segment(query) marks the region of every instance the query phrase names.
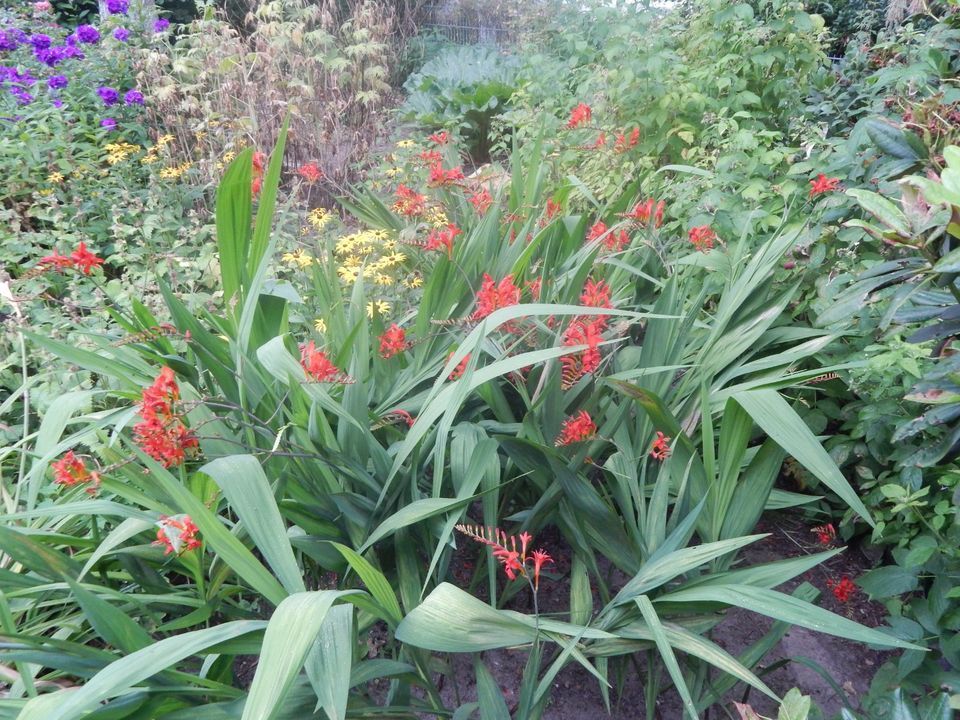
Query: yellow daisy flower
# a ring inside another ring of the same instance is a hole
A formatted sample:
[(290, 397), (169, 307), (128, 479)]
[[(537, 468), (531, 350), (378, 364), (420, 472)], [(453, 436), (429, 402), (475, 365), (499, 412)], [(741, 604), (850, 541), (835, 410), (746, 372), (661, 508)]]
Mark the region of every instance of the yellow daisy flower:
[(317, 332), (321, 333), (325, 333), (327, 330), (327, 326), (325, 322), (322, 318), (317, 318), (314, 323), (314, 327)]
[(288, 252), (282, 255), (282, 261), (292, 267), (296, 266), (302, 269), (310, 266), (313, 262), (313, 258), (302, 249), (298, 249), (292, 252)]
[(379, 314), (382, 316), (390, 312), (391, 307), (390, 303), (380, 300), (375, 300), (367, 303), (366, 309), (368, 318), (372, 319), (375, 313)]

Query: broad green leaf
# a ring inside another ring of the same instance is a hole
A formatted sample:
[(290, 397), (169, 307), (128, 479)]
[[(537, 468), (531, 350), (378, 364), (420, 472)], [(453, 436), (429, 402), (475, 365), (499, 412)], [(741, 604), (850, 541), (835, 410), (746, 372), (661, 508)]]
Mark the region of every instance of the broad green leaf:
[(804, 696), (797, 688), (793, 688), (784, 696), (778, 713), (777, 720), (807, 720), (811, 707), (811, 700), (809, 696)]
[(873, 215), (889, 228), (904, 238), (910, 237), (910, 230), (909, 223), (900, 209), (891, 201), (876, 193), (862, 189), (851, 189), (846, 191), (846, 194), (854, 198), (865, 210)]
[(477, 696), (481, 720), (510, 720), (510, 714), (498, 684), (477, 655), (474, 660), (474, 666), (477, 682)]
[(215, 218), (220, 270), (225, 303), (229, 303), (240, 288), (244, 278), (244, 265), (248, 252), (252, 213), (252, 194), (251, 190), (252, 174), (252, 149), (245, 149), (237, 156), (228, 167), (217, 188)]
[(67, 581), (75, 598), (83, 611), (84, 618), (100, 637), (108, 644), (126, 653), (130, 653), (150, 645), (154, 640), (146, 631), (125, 612), (115, 607), (78, 583), (68, 579)]
[(897, 647), (909, 649), (924, 649), (900, 640), (892, 636), (862, 625), (819, 607), (771, 589), (742, 585), (720, 585), (695, 587), (664, 594), (657, 598), (656, 602), (720, 603), (743, 608), (769, 617), (820, 632), (856, 641), (888, 647)]
[(320, 629), (317, 639), (306, 660), (306, 671), (318, 699), (318, 708), (322, 707), (330, 720), (344, 720), (345, 717), (352, 674), (354, 637), (353, 618), (354, 608), (348, 604), (330, 608)]
[[(267, 624), (262, 621), (231, 621), (209, 628), (180, 634), (159, 641), (109, 664), (78, 689), (64, 690), (35, 698), (28, 702), (17, 720), (77, 720), (96, 708), (104, 701), (128, 692), (132, 687), (187, 658), (200, 653), (210, 647), (263, 629)], [(58, 698), (59, 702), (53, 702), (49, 698)]]
[(666, 668), (682, 701), (685, 710), (692, 720), (698, 720), (698, 714), (675, 655), (658, 616), (652, 604), (646, 595), (640, 595), (635, 601), (652, 633), (659, 652)]
[(358, 553), (349, 547), (336, 543), (331, 543), (343, 556), (350, 566), (358, 575), (365, 585), (368, 591), (388, 615), (385, 619), (392, 624), (398, 623), (403, 616), (395, 592), (386, 577), (369, 562)]
[(844, 477), (836, 464), (798, 414), (780, 394), (771, 390), (753, 390), (736, 394), (734, 398), (769, 436), (799, 463), (835, 492), (853, 510), (872, 526), (875, 522), (857, 494)]
[(267, 626), (256, 672), (240, 720), (271, 720), (283, 706), (286, 696), (303, 666), (308, 653), (316, 640), (328, 612), (336, 600), (357, 591), (323, 591), (297, 593), (289, 596), (277, 607)]
[(204, 465), (200, 470), (217, 482), (258, 551), (262, 554), (289, 594), (305, 591), (301, 570), (298, 565), (284, 523), (268, 480), (258, 460), (250, 455), (233, 455), (216, 459)]
[[(401, 529), (426, 519), (446, 512), (464, 507), (476, 499), (471, 496), (464, 498), (427, 498), (415, 501), (406, 505), (382, 522), (370, 535), (358, 552), (362, 553), (384, 538)], [(479, 482), (479, 476), (475, 479)]]

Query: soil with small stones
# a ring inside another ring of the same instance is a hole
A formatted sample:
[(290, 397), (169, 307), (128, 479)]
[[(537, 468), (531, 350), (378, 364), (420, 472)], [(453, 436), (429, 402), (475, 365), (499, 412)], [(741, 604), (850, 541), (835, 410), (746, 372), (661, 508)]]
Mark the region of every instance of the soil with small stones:
[[(877, 652), (857, 643), (793, 626), (755, 670), (770, 687), (781, 695), (794, 686), (811, 697), (829, 719), (847, 705), (857, 708), (859, 699), (866, 691), (874, 674), (891, 653)], [(543, 716), (545, 720), (582, 720), (607, 717), (613, 720), (636, 720), (645, 717), (643, 664), (628, 672), (622, 687), (611, 690), (609, 715), (604, 705), (597, 680), (576, 663), (570, 663), (554, 679), (550, 704)], [(845, 577), (855, 579), (874, 564), (859, 547), (853, 546), (812, 570), (776, 588), (789, 594), (805, 581), (820, 590), (817, 605), (872, 628), (882, 624), (886, 611), (858, 590), (844, 603), (836, 598), (829, 587)], [(741, 567), (812, 554), (824, 550), (809, 526), (797, 518), (780, 514), (767, 514), (755, 530), (770, 535), (741, 552), (737, 565)], [(711, 634), (713, 640), (735, 656), (762, 637), (774, 622), (768, 618), (733, 608)], [(558, 561), (553, 570), (559, 581), (542, 580), (540, 594), (540, 612), (565, 620), (568, 597), (566, 549), (558, 534), (542, 533), (537, 539)], [(499, 685), (509, 706), (514, 707), (527, 652), (523, 649), (482, 652), (483, 661)], [(453, 673), (445, 679), (441, 695), (449, 708), (477, 699), (472, 656), (453, 656)], [(451, 567), (454, 581), (465, 587), (473, 573), (474, 553), (462, 543)], [(657, 717), (663, 720), (679, 720), (684, 717), (677, 695), (666, 691), (657, 700)], [(777, 715), (773, 701), (753, 690), (746, 699), (759, 713)], [(529, 593), (523, 591), (512, 598), (507, 607), (522, 612), (531, 612)], [(731, 710), (733, 701), (744, 701), (744, 687), (741, 683), (725, 696), (724, 705)], [(610, 569), (614, 586), (627, 579)], [(729, 717), (725, 712), (714, 709), (713, 717)], [(600, 598), (595, 598), (594, 607), (600, 607)], [(484, 597), (479, 587), (474, 594)]]

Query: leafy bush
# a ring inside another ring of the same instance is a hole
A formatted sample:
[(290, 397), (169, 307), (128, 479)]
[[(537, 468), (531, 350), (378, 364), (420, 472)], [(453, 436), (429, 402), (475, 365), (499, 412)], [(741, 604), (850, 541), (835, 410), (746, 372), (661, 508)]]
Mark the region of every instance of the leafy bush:
[(464, 139), (473, 158), (478, 161), (488, 159), (491, 146), (490, 132), (492, 119), (506, 110), (517, 87), (517, 60), (490, 47), (479, 46), (453, 46), (445, 48), (407, 79), (403, 86), (409, 93), (402, 111), (404, 118), (428, 129), (449, 129)]

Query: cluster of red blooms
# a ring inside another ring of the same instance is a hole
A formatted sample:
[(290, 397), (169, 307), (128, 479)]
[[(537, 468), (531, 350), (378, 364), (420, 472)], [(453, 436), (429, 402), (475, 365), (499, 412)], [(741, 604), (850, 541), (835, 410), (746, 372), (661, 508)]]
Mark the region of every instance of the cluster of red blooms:
[(493, 203), (493, 198), (487, 189), (481, 189), (472, 195), (468, 200), (474, 207), (478, 215), (484, 215)]
[[(467, 354), (448, 376), (448, 380), (453, 381), (457, 380), (463, 375), (470, 360), (470, 354)], [(447, 360), (449, 360), (454, 355), (454, 351), (451, 351), (448, 355)]]
[(831, 591), (837, 600), (841, 602), (848, 602), (857, 591), (857, 587), (849, 577), (845, 576), (840, 580), (836, 581), (831, 579), (827, 581), (827, 586)]
[(96, 492), (100, 479), (99, 474), (95, 471), (88, 470), (83, 460), (77, 457), (71, 449), (58, 461), (52, 464), (55, 481), (58, 484), (70, 487), (77, 485), (90, 483), (87, 492), (92, 494)]
[[(601, 360), (599, 346), (602, 341), (602, 334), (607, 328), (608, 316), (604, 315), (576, 316), (564, 333), (561, 344), (566, 347), (586, 345), (586, 351), (565, 355), (560, 358), (562, 384), (563, 388), (569, 388), (585, 375), (595, 372), (599, 367)], [(580, 297), (580, 304), (587, 307), (604, 308), (611, 308), (611, 290), (604, 280), (595, 281), (588, 277)]]
[(428, 136), (428, 140), (433, 143), (437, 145), (442, 145), (446, 144), (449, 140), (449, 134), (445, 131), (440, 131), (440, 132), (432, 134)]
[(198, 536), (199, 530), (188, 514), (176, 517), (168, 517), (162, 516), (158, 524), (157, 538), (153, 543), (165, 547), (164, 555), (178, 554), (200, 548), (202, 543)]
[(430, 166), (441, 163), (443, 158), (442, 154), (438, 151), (434, 149), (428, 149), (420, 152), (418, 156), (421, 161), (426, 165)]
[(486, 317), (498, 309), (515, 305), (520, 302), (521, 291), (513, 282), (512, 275), (508, 275), (497, 283), (490, 275), (485, 273), (483, 278), (481, 287), (476, 296), (477, 309), (471, 316), (471, 320), (479, 320)]
[(560, 432), (555, 441), (555, 446), (559, 447), (591, 439), (596, 435), (597, 427), (589, 414), (582, 410), (577, 413), (569, 417), (563, 422)]
[(177, 413), (174, 405), (179, 401), (180, 395), (173, 370), (165, 366), (151, 386), (143, 390), (139, 410), (143, 420), (133, 427), (134, 440), (143, 451), (167, 468), (181, 464), (185, 459), (187, 450), (198, 447), (198, 440), (183, 422), (181, 414)]
[(832, 524), (825, 524), (827, 525), (813, 527), (810, 531), (816, 534), (818, 543), (825, 546), (830, 544), (836, 539), (836, 530)]
[[(498, 528), (488, 528), (459, 524), (455, 528), (475, 540), (492, 548), (494, 557), (501, 563), (509, 580), (513, 580), (519, 575), (528, 579), (532, 576), (534, 591), (538, 590), (541, 571), (546, 564), (553, 563), (553, 559), (542, 548), (527, 554), (528, 547), (533, 538), (529, 533), (524, 532), (517, 536), (509, 536)], [(532, 567), (528, 568), (528, 562)]]
[(442, 162), (435, 162), (430, 168), (428, 185), (432, 187), (440, 187), (455, 184), (465, 178), (461, 167), (457, 167), (446, 170), (442, 167)]
[(549, 198), (547, 201), (545, 211), (545, 221), (548, 222), (560, 214), (562, 207), (561, 203)]
[(612, 252), (618, 252), (629, 246), (629, 237), (626, 230), (622, 229), (617, 232), (608, 232), (608, 227), (603, 221), (599, 221), (590, 227), (586, 236), (586, 242), (592, 242), (600, 238), (605, 249)]
[(411, 217), (421, 215), (425, 210), (426, 196), (416, 192), (416, 191), (400, 183), (396, 191), (393, 210), (404, 216)]
[(837, 190), (840, 182), (840, 178), (828, 178), (822, 172), (814, 179), (809, 181), (811, 186), (809, 197), (812, 198), (820, 194)]
[(539, 277), (535, 279), (526, 281), (524, 285), (527, 290), (529, 290), (532, 300), (537, 301), (540, 299), (542, 286), (542, 281)]
[(595, 141), (590, 148), (593, 149), (599, 149), (605, 146), (607, 141), (607, 137), (605, 133), (601, 132), (597, 137)]
[(254, 198), (261, 192), (264, 169), (264, 165), (266, 158), (264, 153), (258, 151), (253, 153), (252, 160), (252, 173), (251, 190)]
[(632, 130), (627, 138), (624, 133), (617, 133), (616, 136), (614, 148), (615, 152), (623, 153), (637, 145), (639, 139), (640, 131), (638, 127)]
[(388, 413), (386, 417), (392, 420), (395, 419), (404, 422), (409, 427), (413, 427), (415, 420), (413, 417), (407, 410), (397, 409)]
[(669, 443), (670, 443), (671, 438), (660, 431), (657, 431), (655, 440), (654, 440), (650, 454), (653, 458), (659, 461), (663, 461), (670, 457), (671, 452)]
[(86, 274), (90, 274), (92, 269), (103, 264), (104, 260), (88, 250), (85, 244), (82, 240), (69, 256), (61, 256), (54, 250), (53, 254), (40, 259), (38, 266), (45, 269), (49, 268), (59, 271), (67, 269), (77, 269)]
[(646, 225), (653, 217), (654, 226), (659, 228), (662, 224), (665, 205), (664, 201), (655, 202), (653, 198), (648, 198), (645, 202), (639, 203), (628, 213), (621, 215), (621, 217)]
[(697, 251), (705, 253), (713, 248), (717, 237), (715, 233), (709, 225), (704, 225), (691, 228), (689, 232), (689, 239)]
[(454, 238), (463, 232), (453, 223), (448, 223), (446, 228), (440, 228), (434, 229), (429, 233), (424, 248), (429, 251), (436, 251), (445, 248), (448, 255), (452, 260)]
[(567, 125), (568, 128), (573, 129), (589, 122), (592, 117), (592, 111), (590, 106), (581, 102), (572, 110)]
[(324, 352), (316, 348), (315, 344), (312, 340), (300, 346), (301, 358), (301, 365), (305, 372), (316, 382), (328, 382), (333, 381), (341, 376), (339, 369), (332, 364)]
[(323, 176), (323, 172), (316, 163), (306, 163), (298, 168), (296, 172), (308, 183), (314, 183), (320, 180)]
[(409, 346), (406, 337), (405, 330), (394, 323), (379, 337), (380, 347), (381, 358), (388, 359), (405, 351)]

